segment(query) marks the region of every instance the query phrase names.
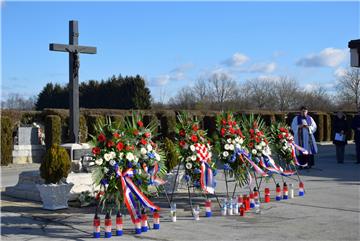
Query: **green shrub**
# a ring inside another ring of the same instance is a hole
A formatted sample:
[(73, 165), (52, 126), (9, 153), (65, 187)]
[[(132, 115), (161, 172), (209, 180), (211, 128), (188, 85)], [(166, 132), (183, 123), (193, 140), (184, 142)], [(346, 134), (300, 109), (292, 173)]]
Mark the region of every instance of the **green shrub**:
[(61, 120), (59, 116), (55, 115), (47, 115), (45, 119), (45, 139), (46, 149), (49, 149), (52, 145), (57, 144), (59, 145), (61, 142)]
[(156, 114), (158, 119), (160, 122), (160, 132), (162, 137), (166, 137), (171, 138), (174, 136), (174, 132), (176, 124), (176, 117), (174, 112), (166, 111), (162, 112), (159, 112)]
[(324, 115), (319, 113), (317, 116), (318, 116), (317, 129), (317, 131), (316, 132), (318, 133), (317, 137), (318, 135), (317, 141), (324, 141)]
[(324, 125), (325, 123), (324, 130), (324, 139), (325, 137), (324, 141), (331, 141), (332, 133), (332, 124), (331, 126), (332, 122), (331, 117), (329, 114), (325, 114), (324, 117), (325, 118)]
[(169, 138), (165, 138), (164, 141), (164, 149), (166, 156), (166, 165), (168, 172), (169, 172), (180, 163), (179, 155), (178, 154), (176, 150), (176, 148), (174, 144)]
[(62, 178), (66, 178), (67, 177), (70, 170), (71, 164), (70, 158), (69, 155), (65, 149), (55, 144), (50, 147), (47, 151), (45, 155), (44, 160), (41, 164), (40, 169), (40, 174), (43, 179), (44, 179), (46, 184), (52, 183), (55, 184), (59, 182)]
[(1, 165), (7, 165), (11, 163), (12, 161), (12, 152), (13, 142), (13, 138), (12, 134), (13, 134), (12, 124), (10, 118), (3, 116), (1, 119)]

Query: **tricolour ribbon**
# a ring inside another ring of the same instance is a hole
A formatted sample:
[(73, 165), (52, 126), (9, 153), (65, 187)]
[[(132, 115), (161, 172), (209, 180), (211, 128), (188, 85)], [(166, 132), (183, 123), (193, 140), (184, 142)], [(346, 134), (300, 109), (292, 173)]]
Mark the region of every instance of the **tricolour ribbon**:
[(296, 153), (296, 149), (297, 150), (303, 154), (304, 155), (308, 155), (308, 151), (306, 149), (299, 146), (293, 142), (291, 142), (292, 152), (291, 154), (294, 160), (296, 165), (298, 166), (305, 167), (308, 165), (307, 163), (303, 165), (301, 165), (297, 159)]
[(206, 193), (214, 194), (214, 188), (213, 183), (214, 183), (212, 170), (209, 164), (208, 163), (210, 160), (210, 155), (207, 148), (205, 144), (201, 144), (197, 143), (195, 145), (194, 144), (198, 159), (199, 160), (201, 164), (200, 169), (201, 173), (200, 174), (200, 185), (202, 190)]
[(120, 172), (119, 168), (116, 168), (116, 173), (120, 180), (121, 181), (124, 199), (125, 204), (128, 210), (131, 217), (132, 222), (135, 223), (136, 219), (141, 218), (140, 211), (139, 213), (136, 209), (136, 203), (133, 197), (134, 195), (137, 199), (142, 205), (143, 206), (148, 208), (152, 210), (160, 210), (160, 208), (152, 203), (141, 191), (133, 182), (131, 178), (133, 176), (133, 172), (132, 168), (130, 168), (123, 172)]
[(154, 161), (154, 166), (150, 167), (147, 166), (146, 163), (143, 163), (143, 167), (144, 171), (150, 175), (150, 180), (149, 185), (152, 185), (157, 186), (162, 185), (166, 183), (167, 182), (157, 176), (157, 174), (159, 170), (159, 166), (157, 162), (158, 161)]
[(245, 150), (236, 148), (236, 150), (235, 150), (238, 154), (239, 155), (243, 156), (250, 164), (253, 168), (256, 173), (264, 177), (269, 175), (265, 172), (257, 165), (251, 160), (252, 158), (251, 159), (251, 154), (247, 153)]
[(265, 158), (262, 158), (265, 164), (265, 168), (272, 172), (285, 176), (290, 176), (295, 174), (296, 172), (289, 170), (283, 170), (283, 168), (277, 165), (273, 159), (268, 155), (264, 155)]

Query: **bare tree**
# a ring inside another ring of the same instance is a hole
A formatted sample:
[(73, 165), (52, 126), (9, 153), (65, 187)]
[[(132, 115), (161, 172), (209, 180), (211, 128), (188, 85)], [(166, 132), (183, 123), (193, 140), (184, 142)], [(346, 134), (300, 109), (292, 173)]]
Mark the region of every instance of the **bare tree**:
[(337, 85), (338, 93), (338, 98), (340, 102), (346, 102), (348, 103), (355, 108), (359, 108), (360, 96), (360, 73), (359, 69), (351, 68), (346, 71), (343, 76), (338, 79), (338, 87)]
[(224, 108), (224, 102), (233, 100), (236, 95), (236, 93), (238, 89), (236, 81), (234, 80), (228, 75), (224, 73), (215, 73), (207, 80), (209, 81), (209, 85), (210, 95), (215, 99), (215, 103), (219, 106), (220, 110)]
[(251, 108), (264, 109), (269, 109), (274, 110), (276, 101), (275, 98), (275, 84), (274, 80), (271, 80), (259, 78), (254, 78), (256, 79), (251, 79), (246, 81), (242, 89), (243, 96), (244, 100), (245, 98), (249, 104), (250, 109)]
[(11, 93), (7, 98), (7, 99), (1, 102), (1, 108), (6, 109), (10, 109), (27, 110), (31, 110), (35, 108), (36, 97), (34, 96), (27, 98), (25, 98), (21, 95), (17, 93)]
[(209, 86), (207, 81), (202, 78), (199, 78), (196, 82), (194, 87), (193, 88), (193, 92), (198, 102), (203, 102), (203, 103), (208, 101), (209, 93)]
[(194, 109), (196, 104), (196, 99), (192, 89), (189, 87), (183, 87), (177, 94), (177, 95), (169, 99), (169, 103), (170, 107), (174, 108), (189, 109)]
[(276, 79), (274, 91), (276, 100), (276, 109), (282, 111), (293, 109), (296, 104), (296, 100), (294, 97), (299, 90), (298, 84), (296, 80), (287, 76), (281, 76), (277, 81)]

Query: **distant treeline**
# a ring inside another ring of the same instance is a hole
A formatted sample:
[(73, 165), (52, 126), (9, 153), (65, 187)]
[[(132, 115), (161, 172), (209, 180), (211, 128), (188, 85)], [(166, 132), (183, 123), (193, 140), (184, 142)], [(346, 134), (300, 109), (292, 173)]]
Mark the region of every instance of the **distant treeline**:
[[(151, 108), (151, 96), (149, 88), (146, 87), (144, 79), (140, 75), (122, 77), (120, 74), (118, 77), (114, 76), (105, 81), (90, 80), (90, 81), (81, 83), (79, 87), (79, 95), (80, 107), (85, 108), (95, 108), (118, 109), (147, 109)], [(45, 108), (69, 108), (69, 85), (63, 86), (58, 84), (48, 83), (39, 94), (35, 105), (37, 110), (42, 110)]]

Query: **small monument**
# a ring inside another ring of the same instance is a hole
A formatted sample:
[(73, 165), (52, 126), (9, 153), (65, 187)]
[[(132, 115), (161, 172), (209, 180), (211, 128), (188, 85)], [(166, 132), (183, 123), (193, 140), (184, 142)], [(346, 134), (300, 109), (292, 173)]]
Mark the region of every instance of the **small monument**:
[(42, 131), (39, 125), (35, 123), (31, 126), (22, 126), (18, 127), (17, 133), (15, 137), (15, 143), (13, 151), (12, 150), (13, 162), (15, 164), (37, 163), (41, 163), (43, 156), (45, 152), (45, 147), (43, 142)]

